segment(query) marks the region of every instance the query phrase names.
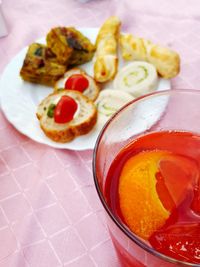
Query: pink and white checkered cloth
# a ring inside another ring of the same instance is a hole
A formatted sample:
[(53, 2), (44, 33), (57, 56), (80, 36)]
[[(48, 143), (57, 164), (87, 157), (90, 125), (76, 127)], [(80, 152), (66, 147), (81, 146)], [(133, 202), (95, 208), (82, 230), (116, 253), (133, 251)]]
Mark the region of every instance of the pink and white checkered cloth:
[[(103, 210), (99, 201), (94, 187), (91, 167), (92, 157), (92, 151), (86, 151), (80, 152), (64, 150), (58, 150), (36, 143), (18, 132), (9, 124), (0, 111), (0, 267), (56, 267), (60, 266), (75, 267), (115, 267), (119, 266), (106, 226)], [(182, 63), (180, 75), (172, 80), (172, 88), (200, 88), (200, 77), (199, 73), (200, 65), (200, 17), (199, 13), (200, 5), (200, 0), (176, 0), (148, 0), (133, 1), (127, 0), (95, 0), (84, 3), (73, 0), (44, 0), (40, 1), (34, 0), (3, 0), (2, 7), (7, 23), (9, 35), (0, 39), (0, 74), (8, 62), (24, 47), (40, 37), (45, 36), (49, 29), (58, 25), (73, 25), (77, 27), (99, 27), (107, 17), (114, 14), (120, 17), (123, 23), (122, 30), (147, 38), (159, 43), (169, 45), (180, 53)]]
[(7, 28), (4, 17), (2, 11), (2, 1), (0, 0), (0, 37), (6, 36), (7, 34)]

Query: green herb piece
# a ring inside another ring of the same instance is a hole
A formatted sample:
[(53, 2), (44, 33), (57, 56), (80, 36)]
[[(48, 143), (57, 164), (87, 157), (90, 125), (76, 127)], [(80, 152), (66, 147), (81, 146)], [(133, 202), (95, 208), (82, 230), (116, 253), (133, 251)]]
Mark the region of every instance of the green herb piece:
[(57, 92), (61, 92), (65, 90), (64, 88), (59, 88), (58, 87)]
[[(128, 87), (132, 87), (134, 84), (138, 84), (147, 78), (149, 74), (147, 68), (143, 66), (138, 66), (138, 69), (140, 69), (140, 72), (139, 70), (131, 71), (133, 72), (128, 73), (128, 75), (123, 78), (123, 80), (124, 84)], [(138, 78), (140, 74), (141, 71), (142, 78)]]
[(55, 104), (50, 104), (48, 108), (47, 115), (48, 117), (53, 118), (54, 116), (54, 110), (56, 106)]
[(44, 48), (41, 47), (37, 48), (34, 54), (37, 56), (42, 56), (42, 53), (43, 49)]

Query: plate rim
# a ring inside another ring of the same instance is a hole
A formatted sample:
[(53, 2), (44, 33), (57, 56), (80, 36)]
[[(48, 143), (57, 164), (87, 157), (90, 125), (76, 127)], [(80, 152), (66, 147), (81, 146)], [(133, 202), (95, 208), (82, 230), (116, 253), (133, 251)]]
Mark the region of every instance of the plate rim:
[[(2, 100), (3, 96), (2, 91), (3, 86), (3, 82), (6, 76), (7, 72), (9, 73), (10, 71), (10, 65), (16, 61), (18, 57), (23, 56), (21, 55), (25, 54), (30, 44), (25, 46), (15, 54), (15, 56), (8, 62), (3, 71), (0, 77), (0, 107), (3, 114), (9, 123), (20, 133), (32, 140), (40, 144), (48, 146), (53, 148), (60, 149), (65, 149), (74, 151), (78, 151), (93, 150), (95, 146), (96, 141), (101, 129), (99, 129), (98, 133), (94, 136), (95, 140), (94, 144), (90, 145), (82, 145), (84, 146), (75, 145), (75, 147), (73, 147), (73, 140), (71, 142), (63, 143), (55, 142), (47, 137), (42, 131), (44, 137), (47, 141), (46, 142), (42, 139), (38, 139), (31, 135), (22, 127), (16, 123), (16, 122), (11, 115), (10, 117), (7, 111), (7, 106)], [(99, 30), (99, 27), (77, 27), (76, 29), (80, 31), (81, 31), (84, 35), (86, 31), (91, 32), (90, 34), (94, 34), (97, 35)], [(36, 42), (45, 43), (45, 37), (43, 36), (32, 42)], [(167, 80), (169, 84), (169, 89), (171, 89), (171, 80)], [(76, 137), (74, 140), (82, 137), (82, 138), (87, 135), (83, 135), (79, 137)], [(22, 64), (24, 62), (19, 62), (18, 65)], [(18, 73), (18, 77), (20, 80), (20, 76)], [(165, 79), (159, 78), (160, 79), (164, 80)], [(92, 141), (88, 143), (90, 143), (94, 140), (90, 140)], [(91, 132), (87, 133), (90, 134)], [(39, 127), (39, 122), (38, 125)]]

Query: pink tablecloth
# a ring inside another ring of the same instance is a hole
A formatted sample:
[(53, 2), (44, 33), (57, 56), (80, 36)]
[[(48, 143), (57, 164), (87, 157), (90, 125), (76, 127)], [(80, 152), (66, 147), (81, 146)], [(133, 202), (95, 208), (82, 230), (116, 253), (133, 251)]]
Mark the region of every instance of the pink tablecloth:
[[(65, 266), (74, 267), (78, 266), (87, 267), (97, 266), (104, 267), (115, 267), (119, 266), (112, 244), (105, 225), (104, 214), (94, 187), (91, 167), (92, 159), (92, 151), (80, 152), (54, 149), (36, 143), (15, 130), (0, 112), (0, 267), (49, 266), (47, 267)], [(200, 65), (200, 17), (199, 13), (200, 5), (199, 0), (182, 0), (178, 1), (154, 0), (148, 1), (142, 0), (138, 1), (122, 0), (97, 0), (82, 4), (74, 0), (44, 0), (40, 1), (30, 0), (4, 0), (2, 6), (7, 23), (9, 35), (0, 39), (0, 73), (11, 59), (21, 49), (38, 38), (45, 35), (50, 28), (57, 25), (67, 25), (97, 27), (109, 16), (114, 14), (120, 16), (123, 22), (122, 29), (153, 40), (160, 43), (170, 45), (180, 53), (182, 63), (181, 74), (172, 81), (172, 88), (200, 88), (200, 77), (199, 73)]]

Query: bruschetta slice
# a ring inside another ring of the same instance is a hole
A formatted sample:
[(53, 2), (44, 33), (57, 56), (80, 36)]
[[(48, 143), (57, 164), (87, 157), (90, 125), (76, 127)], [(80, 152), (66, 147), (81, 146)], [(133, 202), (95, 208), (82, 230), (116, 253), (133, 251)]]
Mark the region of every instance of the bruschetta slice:
[(39, 104), (36, 115), (40, 122), (40, 126), (44, 133), (48, 137), (54, 141), (63, 143), (68, 142), (74, 139), (75, 137), (86, 134), (93, 128), (96, 123), (97, 119), (97, 110), (93, 102), (86, 97), (81, 93), (77, 91), (71, 90), (64, 90), (57, 92), (55, 92), (49, 95)]
[(79, 68), (74, 68), (70, 70), (66, 72), (65, 71), (64, 77), (63, 77), (56, 82), (54, 89), (57, 91), (61, 89), (70, 89), (79, 91), (83, 93), (83, 95), (84, 95), (90, 99), (90, 100), (95, 101), (99, 94), (100, 89), (99, 86), (93, 78), (87, 74), (86, 73), (86, 72)]

